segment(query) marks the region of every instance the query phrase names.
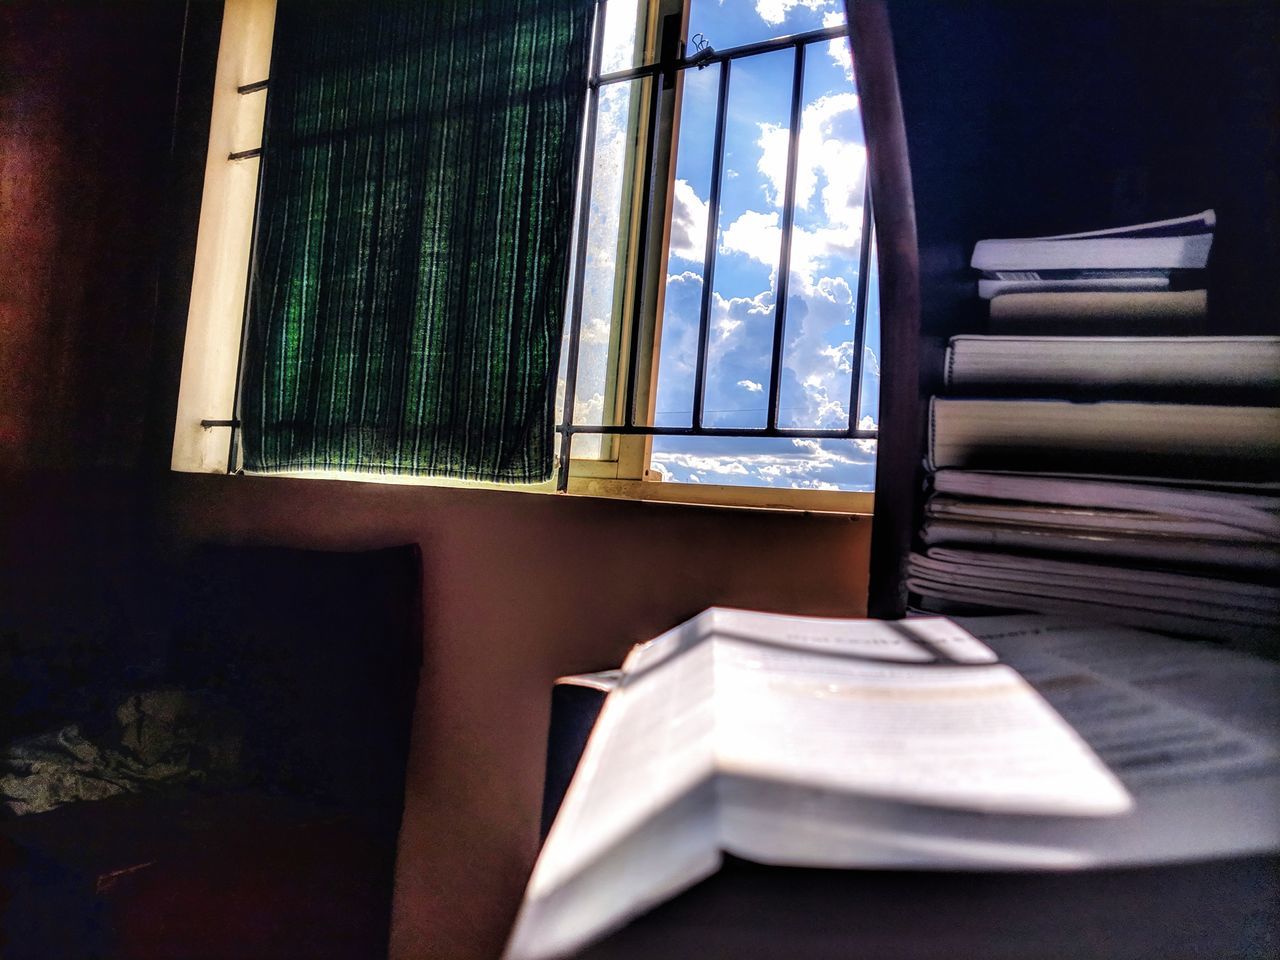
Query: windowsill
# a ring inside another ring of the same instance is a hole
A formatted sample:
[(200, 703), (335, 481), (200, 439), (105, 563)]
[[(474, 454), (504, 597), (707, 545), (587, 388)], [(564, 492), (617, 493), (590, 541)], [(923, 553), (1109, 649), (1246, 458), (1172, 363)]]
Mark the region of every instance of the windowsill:
[(746, 509), (870, 516), (874, 508), (874, 493), (751, 486), (682, 483), (660, 481), (600, 479), (570, 476), (568, 495), (590, 496)]
[[(791, 513), (820, 513), (850, 516), (872, 516), (875, 494), (863, 492), (684, 483), (571, 476), (565, 496), (666, 503), (734, 509), (744, 509)], [(244, 475), (265, 478), (312, 479), (539, 494), (557, 494), (554, 480), (536, 484), (504, 484), (448, 478), (316, 470), (253, 474)]]

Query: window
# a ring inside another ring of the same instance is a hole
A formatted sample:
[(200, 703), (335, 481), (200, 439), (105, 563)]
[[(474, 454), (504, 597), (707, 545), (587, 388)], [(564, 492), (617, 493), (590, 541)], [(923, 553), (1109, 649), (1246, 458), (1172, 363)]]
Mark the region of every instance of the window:
[[(577, 240), (560, 387), (575, 415), (558, 419), (561, 441), (574, 455), (555, 482), (525, 489), (869, 513), (871, 485), (878, 386), (873, 361), (877, 335), (873, 240), (866, 217), (865, 157), (840, 0), (723, 0), (612, 0), (598, 8)], [(174, 469), (235, 472), (234, 410), (263, 117), (275, 11), (275, 0), (226, 0), (173, 462)]]
[(666, 499), (778, 502), (855, 510), (869, 499), (846, 493), (872, 489), (878, 393), (878, 295), (861, 122), (840, 1), (732, 0), (608, 0), (600, 26), (590, 89), (575, 265), (561, 369), (560, 436), (573, 458), (561, 461), (559, 486)]

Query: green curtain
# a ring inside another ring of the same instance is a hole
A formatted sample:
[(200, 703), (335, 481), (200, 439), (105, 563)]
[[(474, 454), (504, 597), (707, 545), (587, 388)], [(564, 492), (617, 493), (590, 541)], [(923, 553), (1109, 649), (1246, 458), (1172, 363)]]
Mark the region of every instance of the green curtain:
[(568, 266), (575, 169), (583, 103), (593, 0), (280, 0), (273, 53), (255, 270), (243, 367), (240, 410), (244, 464), (250, 472), (321, 469), (444, 476), (491, 481), (535, 482), (551, 475), (554, 395)]

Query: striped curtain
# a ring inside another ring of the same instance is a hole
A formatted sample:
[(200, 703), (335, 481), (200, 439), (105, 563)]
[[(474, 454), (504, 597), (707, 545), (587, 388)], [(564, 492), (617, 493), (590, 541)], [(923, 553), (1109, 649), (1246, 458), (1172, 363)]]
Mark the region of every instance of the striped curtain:
[(240, 417), (246, 471), (332, 470), (427, 475), (505, 482), (540, 482), (551, 475), (554, 395), (569, 252), (574, 176), (585, 86), (592, 0), (279, 0), (271, 76), (254, 282), (242, 377)]

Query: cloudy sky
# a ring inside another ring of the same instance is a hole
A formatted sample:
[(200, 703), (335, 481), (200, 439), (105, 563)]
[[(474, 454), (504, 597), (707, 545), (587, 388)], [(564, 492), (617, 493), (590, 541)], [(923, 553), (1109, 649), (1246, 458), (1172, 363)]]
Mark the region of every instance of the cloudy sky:
[[(842, 40), (807, 47), (779, 419), (782, 427), (843, 428), (849, 417), (865, 153), (847, 43)], [(720, 427), (765, 425), (787, 152), (793, 54), (788, 50), (737, 61), (732, 66), (711, 314), (704, 424)], [(691, 418), (719, 65), (685, 72), (655, 418), (658, 425), (689, 425)], [(651, 462), (671, 481), (870, 491), (874, 477), (874, 441), (656, 437)], [(613, 284), (630, 84), (614, 84), (601, 89), (576, 417), (579, 422), (601, 422), (613, 300)], [(843, 22), (842, 0), (692, 0), (689, 35), (702, 34), (719, 49)], [(878, 291), (874, 272), (870, 284), (861, 405), (862, 426), (873, 426), (878, 416)], [(628, 0), (610, 0), (604, 70), (630, 66)], [(595, 438), (575, 438), (574, 456), (593, 455)]]

